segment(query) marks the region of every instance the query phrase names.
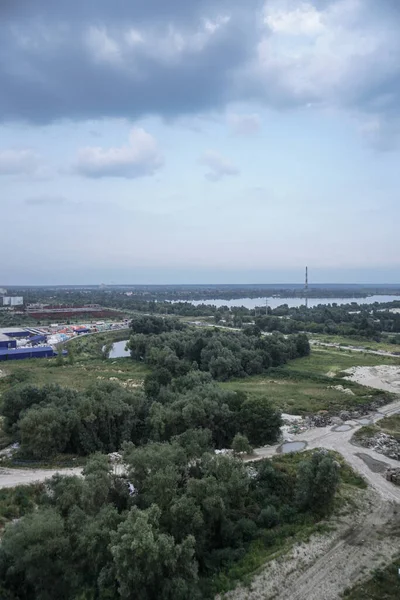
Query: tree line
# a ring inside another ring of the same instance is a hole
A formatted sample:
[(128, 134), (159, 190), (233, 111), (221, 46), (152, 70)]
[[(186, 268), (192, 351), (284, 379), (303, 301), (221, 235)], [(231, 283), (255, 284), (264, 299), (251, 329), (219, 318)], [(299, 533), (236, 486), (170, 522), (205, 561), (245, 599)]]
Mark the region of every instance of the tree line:
[[(232, 332), (219, 329), (191, 328), (169, 331), (158, 332), (153, 333), (151, 323), (168, 323), (173, 320), (156, 317), (140, 317), (133, 319), (131, 325), (132, 333), (128, 345), (133, 359), (150, 365), (156, 371), (157, 377), (168, 379), (185, 374), (192, 370), (208, 371), (214, 379), (222, 381), (230, 379), (263, 373), (271, 367), (276, 367), (284, 364), (289, 360), (308, 355), (311, 349), (306, 335), (302, 334), (286, 337), (282, 335), (261, 336), (257, 329), (240, 332)], [(149, 322), (147, 334), (139, 333), (146, 318)]]
[(204, 451), (208, 444), (207, 435), (199, 429), (194, 435), (178, 437), (169, 443), (152, 443), (142, 448), (126, 445), (124, 454), (125, 476), (115, 476), (105, 455), (94, 455), (85, 467), (83, 478), (54, 476), (45, 486), (38, 508), (5, 528), (0, 547), (0, 593), (2, 600), (178, 600), (198, 600), (214, 597), (216, 577), (245, 556), (253, 544), (266, 548), (295, 531), (303, 524), (316, 522), (331, 511), (339, 481), (338, 466), (329, 454), (316, 452), (299, 463), (262, 461), (249, 467), (233, 457), (216, 456)]
[(54, 385), (48, 385), (40, 388), (30, 385), (16, 386), (4, 394), (1, 412), (4, 418), (4, 428), (20, 445), (21, 457), (43, 460), (63, 453), (86, 456), (96, 452), (109, 453), (118, 451), (125, 442), (132, 442), (139, 447), (153, 441), (167, 441), (178, 435), (201, 428), (209, 434), (210, 448), (230, 448), (237, 433), (246, 436), (252, 447), (275, 442), (278, 438), (281, 419), (269, 400), (248, 396), (244, 393), (225, 390), (213, 382), (209, 373), (191, 372), (163, 385), (158, 382), (155, 390), (153, 374), (146, 383), (145, 390), (129, 391), (114, 383), (99, 383), (82, 392)]

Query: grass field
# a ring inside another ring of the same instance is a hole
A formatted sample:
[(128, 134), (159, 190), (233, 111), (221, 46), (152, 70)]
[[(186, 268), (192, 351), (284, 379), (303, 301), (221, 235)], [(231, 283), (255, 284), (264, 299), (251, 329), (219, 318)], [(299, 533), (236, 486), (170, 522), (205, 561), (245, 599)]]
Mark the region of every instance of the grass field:
[(285, 366), (286, 370), (300, 372), (304, 374), (338, 375), (342, 371), (355, 366), (397, 365), (400, 365), (400, 358), (381, 356), (360, 352), (342, 350), (334, 348), (312, 348), (311, 354), (307, 357), (302, 358), (292, 361)]
[[(342, 351), (334, 349), (312, 349), (311, 356), (297, 359), (265, 376), (257, 376), (228, 382), (221, 384), (228, 389), (245, 391), (254, 396), (261, 396), (269, 399), (279, 409), (290, 414), (298, 414), (305, 415), (323, 410), (327, 410), (333, 413), (345, 409), (354, 409), (359, 405), (368, 402), (372, 396), (382, 396), (383, 392), (366, 388), (357, 384), (340, 379), (339, 374), (344, 370), (354, 366), (373, 366), (379, 364), (400, 364), (400, 359), (387, 357), (379, 357), (367, 354)], [(352, 391), (353, 395), (347, 394), (335, 388), (339, 384)], [(392, 397), (388, 394), (388, 403)]]
[(21, 383), (32, 384), (40, 386), (51, 383), (76, 389), (84, 389), (95, 382), (107, 380), (116, 380), (128, 386), (134, 386), (142, 382), (149, 370), (143, 365), (133, 361), (129, 358), (112, 359), (102, 360), (102, 349), (105, 344), (114, 342), (123, 339), (127, 339), (129, 332), (125, 331), (116, 331), (108, 333), (86, 336), (69, 342), (65, 347), (72, 350), (74, 357), (73, 365), (69, 363), (68, 358), (64, 358), (63, 365), (58, 365), (56, 359), (35, 359), (20, 361), (8, 361), (0, 364), (0, 370), (3, 375), (0, 379), (0, 394), (12, 386)]

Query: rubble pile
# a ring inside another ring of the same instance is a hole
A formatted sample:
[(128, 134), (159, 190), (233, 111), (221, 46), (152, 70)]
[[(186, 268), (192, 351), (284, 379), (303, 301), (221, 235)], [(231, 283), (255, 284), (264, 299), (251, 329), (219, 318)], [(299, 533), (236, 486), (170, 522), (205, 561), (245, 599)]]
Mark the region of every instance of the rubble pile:
[(306, 422), (307, 421), (309, 427), (325, 427), (329, 425), (332, 425), (332, 418), (330, 415), (326, 414), (315, 414), (317, 415), (312, 415), (308, 417), (307, 416)]
[(367, 437), (360, 440), (359, 442), (362, 446), (374, 449), (375, 451), (388, 457), (396, 460), (400, 460), (400, 442), (394, 437), (384, 433), (380, 432), (371, 437)]
[(386, 472), (386, 479), (391, 482), (395, 484), (400, 486), (400, 468), (388, 468)]

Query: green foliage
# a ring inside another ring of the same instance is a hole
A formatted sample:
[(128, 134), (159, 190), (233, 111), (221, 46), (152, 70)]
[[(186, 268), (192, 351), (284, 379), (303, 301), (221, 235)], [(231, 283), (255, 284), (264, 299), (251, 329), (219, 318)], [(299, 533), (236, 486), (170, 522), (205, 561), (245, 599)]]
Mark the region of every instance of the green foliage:
[(149, 411), (149, 402), (141, 391), (130, 393), (117, 385), (109, 383), (102, 383), (89, 388), (83, 393), (53, 385), (45, 386), (39, 389), (30, 385), (12, 389), (4, 395), (2, 411), (5, 418), (5, 430), (17, 435), (21, 442), (21, 453), (37, 459), (48, 458), (62, 452), (86, 455), (99, 451), (107, 453), (117, 451), (126, 440), (141, 443), (146, 437), (146, 422)]
[(0, 489), (0, 526), (3, 527), (8, 521), (21, 518), (24, 515), (34, 510), (43, 490), (42, 484), (35, 484), (28, 486), (18, 486), (14, 488), (6, 488)]
[(223, 381), (236, 377), (259, 374), (269, 368), (281, 365), (291, 359), (309, 354), (310, 349), (307, 337), (303, 334), (286, 338), (278, 334), (266, 337), (250, 334), (224, 331), (217, 329), (205, 331), (187, 328), (183, 331), (173, 331), (147, 335), (136, 333), (131, 336), (129, 344), (132, 358), (138, 361), (143, 361), (156, 368), (157, 374), (153, 374), (151, 391), (157, 394), (162, 381), (160, 381), (160, 370), (168, 371), (171, 378), (187, 374), (194, 362), (201, 371), (209, 372), (214, 379)]
[(70, 598), (70, 590), (69, 579), (64, 565), (67, 561), (68, 547), (68, 540), (65, 530), (65, 525), (61, 516), (52, 508), (46, 508), (27, 516), (16, 524), (7, 526), (4, 533), (0, 550), (0, 577), (3, 582), (7, 582), (7, 588), (18, 598), (37, 600), (51, 600), (56, 597), (61, 600)]
[(269, 443), (273, 443), (277, 441), (280, 431), (282, 420), (279, 412), (274, 409), (271, 404), (266, 398), (258, 397), (249, 397), (243, 404), (239, 414), (239, 418), (241, 429), (246, 435), (252, 445), (256, 447)]
[(120, 600), (134, 598), (140, 600), (185, 600), (211, 597), (216, 588), (211, 583), (217, 575), (229, 572), (229, 581), (257, 567), (263, 557), (313, 522), (320, 513), (320, 504), (298, 502), (299, 493), (295, 493), (296, 481), (305, 481), (305, 473), (314, 472), (320, 484), (324, 485), (329, 456), (305, 455), (302, 459), (281, 457), (280, 462), (262, 461), (249, 467), (233, 457), (203, 453), (202, 447), (209, 442), (209, 435), (196, 431), (197, 442), (192, 446), (184, 434), (170, 443), (151, 443), (139, 448), (126, 444), (124, 459), (129, 471), (122, 478), (111, 475), (107, 457), (97, 454), (87, 463), (82, 478), (55, 476), (45, 487), (40, 507), (6, 529), (0, 548), (0, 590), (3, 598), (11, 600), (78, 600)]
[(112, 552), (119, 589), (119, 595), (121, 599), (151, 600), (156, 598), (160, 600), (184, 600), (191, 598), (199, 597), (196, 591), (197, 575), (197, 567), (194, 557), (195, 538), (188, 536), (180, 543), (176, 543), (172, 536), (163, 532), (160, 527), (161, 510), (154, 504), (147, 510), (141, 511), (135, 508), (130, 511), (126, 519), (112, 535)]
[(49, 405), (42, 407), (36, 406), (28, 410), (20, 420), (18, 424), (22, 451), (27, 453), (35, 458), (48, 458), (64, 451), (70, 438), (70, 432), (68, 426), (67, 415), (57, 407)]
[(239, 454), (243, 453), (250, 454), (252, 453), (252, 449), (248, 439), (247, 437), (239, 433), (237, 433), (233, 439), (231, 446), (235, 454)]
[(302, 462), (299, 466), (296, 490), (296, 502), (301, 510), (311, 510), (322, 516), (328, 514), (332, 509), (336, 491), (339, 483), (339, 466), (331, 456), (326, 451), (320, 451), (313, 454), (311, 460)]

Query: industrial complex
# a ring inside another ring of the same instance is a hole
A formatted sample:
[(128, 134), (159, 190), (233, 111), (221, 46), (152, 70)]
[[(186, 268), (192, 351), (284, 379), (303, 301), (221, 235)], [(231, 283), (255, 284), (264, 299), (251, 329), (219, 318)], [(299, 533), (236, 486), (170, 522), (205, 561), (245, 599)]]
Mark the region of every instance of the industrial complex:
[(78, 336), (93, 333), (122, 329), (127, 327), (127, 322), (117, 323), (113, 323), (97, 322), (99, 323), (88, 325), (75, 325), (71, 326), (54, 324), (54, 325), (43, 327), (13, 327), (0, 329), (0, 361), (15, 360), (19, 360), (31, 358), (50, 358), (58, 355), (57, 345), (70, 339)]
[(47, 345), (47, 336), (41, 330), (34, 328), (29, 328), (13, 327), (0, 329), (0, 361), (11, 360), (19, 360), (28, 358), (43, 357), (53, 357), (55, 353), (52, 346)]

